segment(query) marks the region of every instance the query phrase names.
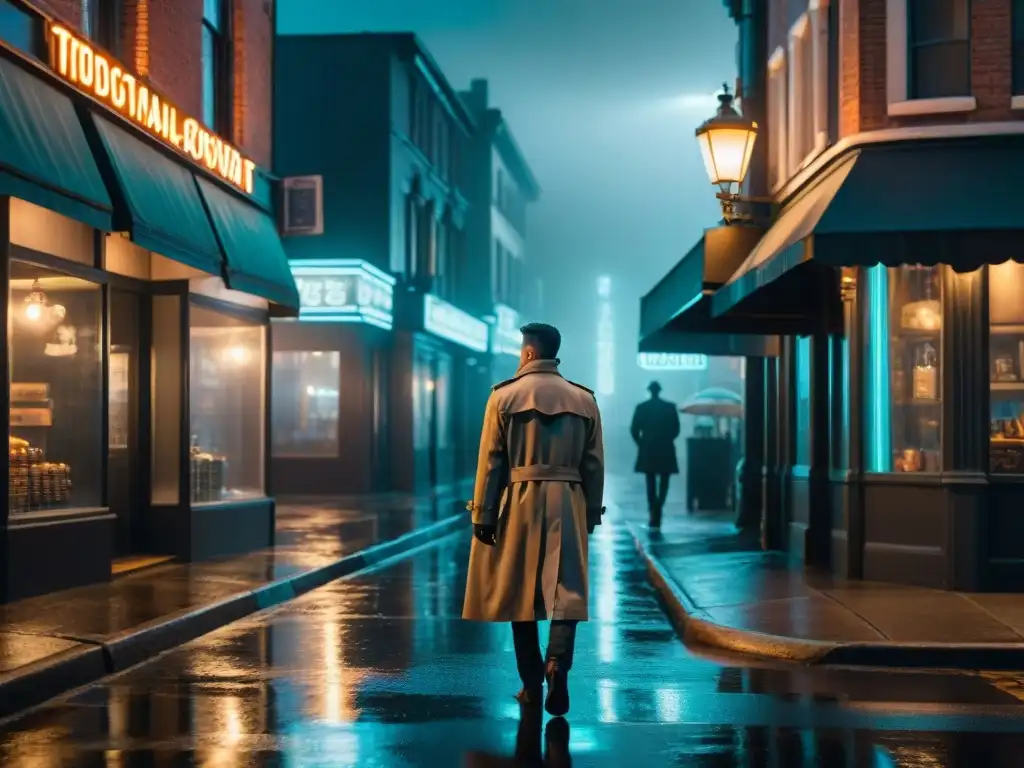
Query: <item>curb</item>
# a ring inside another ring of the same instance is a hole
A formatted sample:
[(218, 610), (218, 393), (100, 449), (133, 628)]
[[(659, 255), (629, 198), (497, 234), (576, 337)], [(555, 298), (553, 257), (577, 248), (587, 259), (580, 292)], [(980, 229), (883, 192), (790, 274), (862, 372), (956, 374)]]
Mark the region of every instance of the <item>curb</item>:
[(470, 524), (469, 512), (462, 512), (390, 540), (347, 555), (329, 564), (272, 582), (253, 590), (242, 592), (215, 603), (177, 612), (98, 640), (78, 639), (82, 647), (69, 649), (0, 675), (0, 718), (9, 717), (63, 694), (129, 668), (256, 612), (277, 606), (336, 580), (351, 577), (397, 560), (401, 557), (457, 532)]
[(1012, 670), (1024, 668), (1024, 644), (938, 643), (883, 641), (859, 642), (840, 642), (808, 640), (734, 628), (713, 622), (691, 599), (650, 551), (644, 535), (631, 523), (629, 528), (637, 550), (645, 564), (649, 580), (657, 593), (659, 601), (684, 643), (706, 646), (762, 659), (812, 665), (833, 665), (907, 668)]

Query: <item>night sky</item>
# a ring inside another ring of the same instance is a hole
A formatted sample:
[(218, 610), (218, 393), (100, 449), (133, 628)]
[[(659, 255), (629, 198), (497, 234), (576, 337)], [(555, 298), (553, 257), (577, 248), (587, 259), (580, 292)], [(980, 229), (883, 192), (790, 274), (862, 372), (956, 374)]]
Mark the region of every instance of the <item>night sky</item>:
[(503, 110), (544, 191), (542, 201), (530, 213), (527, 253), (545, 279), (547, 320), (561, 326), (564, 335), (563, 368), (569, 376), (592, 385), (595, 375), (596, 277), (603, 272), (612, 275), (616, 334), (616, 393), (625, 405), (643, 397), (649, 376), (635, 366), (639, 299), (685, 254), (704, 228), (717, 223), (718, 207), (702, 166), (692, 131), (715, 110), (714, 92), (735, 78), (735, 26), (718, 0), (277, 0), (281, 33), (414, 31), (421, 37), (457, 89), (465, 88), (473, 77), (489, 78), (493, 103)]

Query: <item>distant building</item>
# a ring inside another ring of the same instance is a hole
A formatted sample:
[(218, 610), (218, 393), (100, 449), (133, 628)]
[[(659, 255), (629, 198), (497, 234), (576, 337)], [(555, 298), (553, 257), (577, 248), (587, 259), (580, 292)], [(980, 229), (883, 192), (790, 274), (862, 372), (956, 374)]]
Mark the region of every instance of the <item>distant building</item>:
[(468, 193), (463, 185), (476, 122), (422, 43), (412, 33), (279, 36), (275, 54), (275, 172), (284, 179), (287, 200), (295, 202), (296, 221), (286, 221), (285, 244), (299, 285), (302, 308), (299, 320), (278, 323), (274, 335), (274, 479), (281, 494), (337, 494), (394, 490), (409, 491), (448, 485), (473, 473), (483, 410), (488, 392), (490, 329), (484, 318), (493, 308), (477, 301), (476, 253), (467, 244)]
[(498, 381), (515, 373), (521, 337), (517, 330), (524, 322), (541, 320), (541, 284), (536, 267), (530, 268), (527, 245), (527, 208), (540, 197), (540, 188), (501, 110), (490, 106), (488, 81), (477, 78), (461, 96), (476, 120), (477, 130), (472, 139), (464, 173), (470, 204), (466, 228), (466, 246), (473, 257), (467, 260), (466, 280), (476, 289), (467, 292), (465, 299), (474, 312), (493, 316), (494, 320), (492, 375)]

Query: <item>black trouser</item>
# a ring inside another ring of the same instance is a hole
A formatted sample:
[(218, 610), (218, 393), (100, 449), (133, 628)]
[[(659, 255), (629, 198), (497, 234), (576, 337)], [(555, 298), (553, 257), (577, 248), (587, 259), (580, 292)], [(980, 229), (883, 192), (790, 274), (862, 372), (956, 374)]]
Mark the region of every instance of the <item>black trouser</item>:
[(546, 656), (542, 657), (539, 642), (538, 622), (532, 621), (512, 622), (514, 646), (518, 671), (524, 686), (538, 686), (544, 681), (545, 660), (555, 660), (561, 669), (568, 672), (572, 665), (574, 651), (577, 621), (573, 620), (552, 620)]
[(646, 483), (647, 497), (650, 516), (650, 521), (652, 525), (659, 525), (661, 520), (661, 515), (662, 509), (666, 501), (668, 491), (670, 476), (669, 474), (660, 474), (648, 473), (645, 475)]

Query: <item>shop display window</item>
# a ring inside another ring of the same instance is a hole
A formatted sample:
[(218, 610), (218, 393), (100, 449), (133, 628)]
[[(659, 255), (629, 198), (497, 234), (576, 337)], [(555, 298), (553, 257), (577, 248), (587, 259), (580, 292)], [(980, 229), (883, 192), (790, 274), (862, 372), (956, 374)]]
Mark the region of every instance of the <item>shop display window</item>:
[(103, 451), (102, 298), (100, 285), (21, 262), (11, 261), (9, 341), (10, 355), (9, 509), (12, 515), (72, 507), (97, 507), (103, 504), (102, 457)]
[(1024, 474), (1024, 265), (1011, 262), (989, 266), (989, 309), (991, 328), (989, 360), (990, 400), (990, 472), (1002, 474)]
[(282, 457), (336, 457), (340, 455), (339, 429), (340, 385), (340, 351), (282, 351), (273, 353), (272, 378), (272, 434), (274, 455)]
[(811, 459), (810, 391), (811, 371), (811, 337), (800, 337), (795, 340), (794, 348), (795, 368), (796, 418), (795, 451), (794, 464), (800, 466), (809, 466)]
[(190, 455), (191, 503), (220, 502), (264, 496), (265, 330), (262, 324), (192, 304), (190, 308), (190, 414), (191, 434)]
[(896, 268), (875, 267), (869, 270), (868, 385), (870, 418), (866, 420), (867, 469), (880, 472), (938, 472), (941, 468), (942, 297), (941, 266), (904, 265)]

